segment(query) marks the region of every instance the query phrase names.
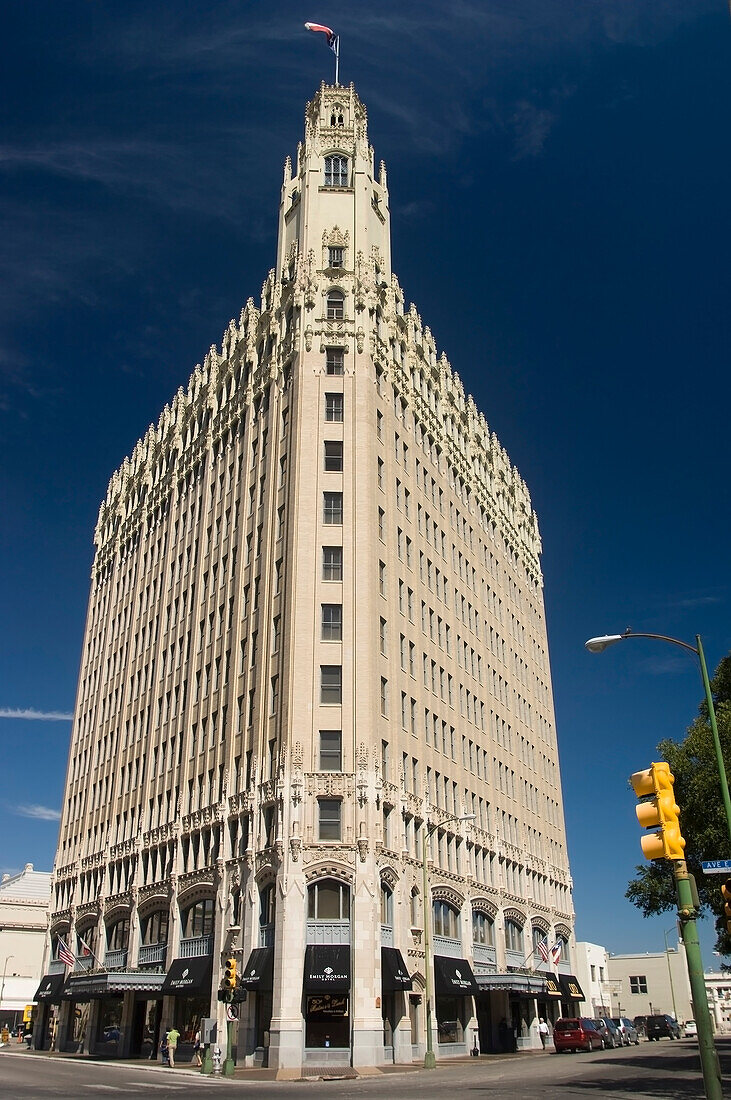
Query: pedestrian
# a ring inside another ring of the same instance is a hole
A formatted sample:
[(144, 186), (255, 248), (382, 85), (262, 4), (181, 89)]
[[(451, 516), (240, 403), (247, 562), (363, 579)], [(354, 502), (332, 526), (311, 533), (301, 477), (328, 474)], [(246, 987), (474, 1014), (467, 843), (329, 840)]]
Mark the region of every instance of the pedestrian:
[(180, 1034), (173, 1025), (167, 1033), (167, 1039), (169, 1066), (174, 1069), (175, 1061), (175, 1054)]
[(163, 1035), (160, 1044), (161, 1061), (163, 1066), (169, 1066), (169, 1051), (167, 1039), (167, 1033), (165, 1029), (163, 1029)]
[(194, 1047), (193, 1054), (196, 1066), (201, 1067), (202, 1066), (201, 1053), (201, 1036), (200, 1029), (198, 1029), (195, 1034), (194, 1041)]
[(549, 1033), (549, 1028), (545, 1019), (541, 1017), (538, 1028), (543, 1050), (545, 1048)]

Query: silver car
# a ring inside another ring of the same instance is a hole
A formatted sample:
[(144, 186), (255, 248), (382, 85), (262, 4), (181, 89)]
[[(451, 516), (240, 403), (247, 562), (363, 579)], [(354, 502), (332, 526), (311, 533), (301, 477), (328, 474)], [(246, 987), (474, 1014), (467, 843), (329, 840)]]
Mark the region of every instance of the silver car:
[(623, 1045), (628, 1046), (632, 1044), (639, 1045), (639, 1034), (632, 1021), (624, 1017), (612, 1018), (612, 1020), (619, 1033)]

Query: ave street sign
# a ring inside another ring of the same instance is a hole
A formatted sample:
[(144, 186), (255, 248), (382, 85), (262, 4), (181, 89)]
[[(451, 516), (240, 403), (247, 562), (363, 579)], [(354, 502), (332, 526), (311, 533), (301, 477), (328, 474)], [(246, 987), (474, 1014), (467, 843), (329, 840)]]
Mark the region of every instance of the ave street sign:
[(731, 859), (717, 860), (702, 862), (701, 866), (705, 874), (720, 874), (731, 875)]

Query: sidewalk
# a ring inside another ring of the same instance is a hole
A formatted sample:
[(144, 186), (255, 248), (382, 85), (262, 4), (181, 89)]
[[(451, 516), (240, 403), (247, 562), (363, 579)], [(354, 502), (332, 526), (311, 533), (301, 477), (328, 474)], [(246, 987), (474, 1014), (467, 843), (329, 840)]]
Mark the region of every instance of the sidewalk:
[[(111, 1066), (134, 1067), (139, 1070), (188, 1077), (201, 1074), (200, 1068), (189, 1063), (179, 1064), (172, 1068), (148, 1059), (125, 1059), (111, 1058), (93, 1054), (83, 1054), (30, 1049), (10, 1044), (4, 1047), (0, 1046), (0, 1054), (46, 1058), (57, 1060), (100, 1063)], [(421, 1061), (410, 1064), (391, 1064), (374, 1067), (355, 1068), (351, 1066), (305, 1066), (286, 1081), (350, 1080), (402, 1073), (416, 1073), (424, 1070)], [(493, 1063), (545, 1053), (540, 1049), (503, 1054), (495, 1053), (481, 1055), (477, 1058), (466, 1056), (444, 1060), (439, 1066)], [(277, 1069), (236, 1066), (232, 1078), (214, 1075), (222, 1080), (265, 1081), (277, 1082)]]

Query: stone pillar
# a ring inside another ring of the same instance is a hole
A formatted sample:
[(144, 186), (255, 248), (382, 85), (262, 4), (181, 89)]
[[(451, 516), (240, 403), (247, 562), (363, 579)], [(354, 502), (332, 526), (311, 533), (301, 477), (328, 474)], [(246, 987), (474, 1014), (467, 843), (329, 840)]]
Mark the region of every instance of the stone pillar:
[(128, 1058), (130, 1055), (135, 1004), (135, 996), (134, 992), (127, 992), (124, 996), (122, 1014), (120, 1024), (120, 1038), (117, 1049), (117, 1056), (120, 1058)]
[(304, 1038), (304, 1023), (302, 1011), (303, 983), (303, 930), (306, 926), (306, 886), (300, 865), (289, 863), (290, 874), (280, 876), (278, 881), (275, 927), (273, 992), (273, 1010), (270, 1029), (269, 1067), (277, 1070), (277, 1077), (281, 1079), (298, 1075), (303, 1060)]
[(100, 1000), (94, 999), (89, 1002), (89, 1012), (85, 1031), (83, 1041), (82, 1053), (87, 1054), (94, 1053), (94, 1049), (98, 1027), (100, 1011)]
[(383, 1024), (381, 1008), (380, 923), (380, 881), (375, 862), (375, 853), (364, 851), (357, 860), (356, 883), (353, 900), (351, 962), (352, 984), (350, 999), (353, 1024), (352, 1041), (352, 1065), (360, 1067), (383, 1065), (385, 1059), (383, 1037)]
[(56, 1037), (56, 1050), (60, 1052), (65, 1051), (70, 1036), (73, 1032), (72, 1001), (65, 1000), (61, 1002)]
[(393, 1033), (394, 1063), (399, 1064), (411, 1064), (413, 1060), (411, 1037), (411, 1026), (409, 1012), (408, 993), (402, 992), (395, 995), (397, 1003), (400, 999), (402, 1013), (397, 1026)]

